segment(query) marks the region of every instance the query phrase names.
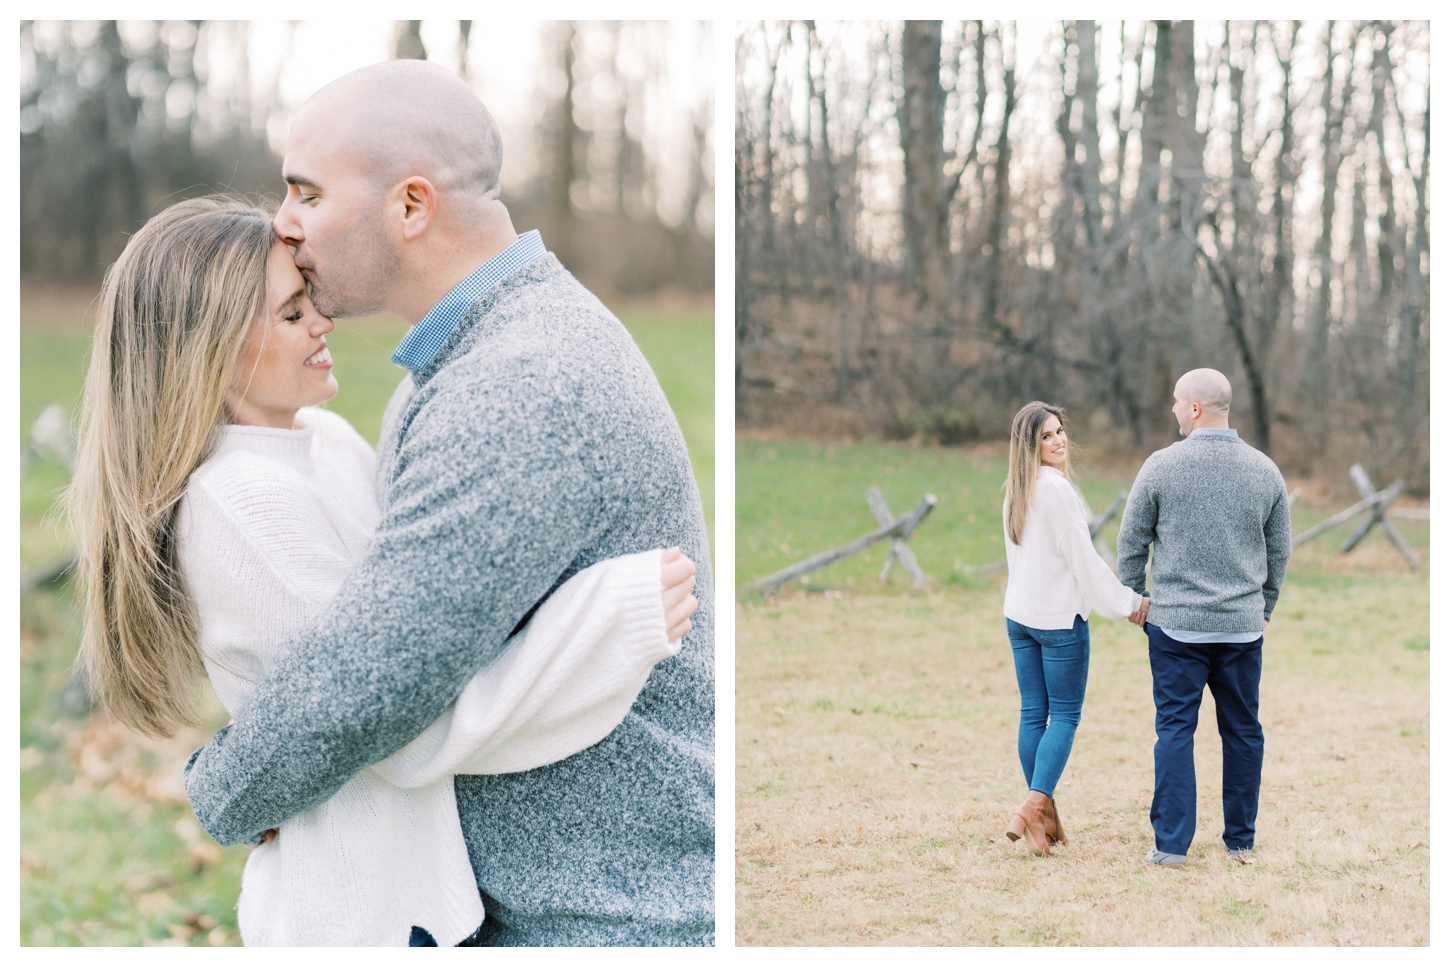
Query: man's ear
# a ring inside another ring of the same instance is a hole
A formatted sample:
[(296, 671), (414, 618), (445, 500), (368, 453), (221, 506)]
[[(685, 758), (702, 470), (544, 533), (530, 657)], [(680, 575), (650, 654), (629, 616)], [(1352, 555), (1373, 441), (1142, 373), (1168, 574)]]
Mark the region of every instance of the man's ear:
[(438, 198), (436, 189), (429, 180), (421, 176), (410, 176), (397, 184), (394, 189), (395, 198), (401, 208), (403, 218), (402, 227), (404, 239), (408, 241), (416, 240), (426, 231), (435, 216)]

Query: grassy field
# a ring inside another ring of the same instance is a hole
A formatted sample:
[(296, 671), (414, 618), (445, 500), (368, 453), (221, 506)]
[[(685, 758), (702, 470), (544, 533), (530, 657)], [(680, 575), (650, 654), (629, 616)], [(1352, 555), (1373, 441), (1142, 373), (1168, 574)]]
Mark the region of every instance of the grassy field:
[[(239, 943), (234, 910), (246, 849), (220, 849), (203, 832), (185, 802), (180, 772), (188, 754), (227, 718), (212, 695), (205, 696), (208, 729), (185, 732), (164, 743), (142, 739), (92, 711), (83, 691), (70, 676), (78, 635), (72, 587), (62, 586), (21, 596), (21, 855), (20, 888), (21, 942), (27, 945), (227, 945)], [(708, 313), (637, 310), (619, 313), (657, 373), (685, 433), (713, 537), (713, 319)], [(82, 318), (85, 299), (55, 298), (22, 301), (20, 432), (25, 446), (33, 418), (51, 402), (76, 410), (91, 340)], [(330, 338), (341, 390), (330, 406), (354, 423), (366, 438), (376, 441), (384, 407), (401, 374), (387, 359), (406, 327), (395, 320), (374, 319), (343, 323)], [(65, 469), (49, 458), (33, 464), (22, 477), (20, 519), (22, 569), (35, 568), (65, 552), (71, 543), (53, 514), (56, 494), (66, 483)]]
[[(814, 944), (1147, 945), (1277, 944), (1414, 945), (1429, 941), (1429, 587), (1425, 569), (1412, 574), (1378, 533), (1348, 557), (1337, 554), (1341, 530), (1297, 551), (1266, 645), (1262, 695), (1266, 756), (1255, 865), (1239, 866), (1222, 850), (1218, 739), (1206, 696), (1198, 738), (1199, 824), (1188, 865), (1183, 870), (1150, 869), (1153, 711), (1145, 637), (1128, 623), (1093, 619), (1093, 661), (1081, 728), (1056, 798), (1072, 844), (1036, 859), (1001, 833), (1026, 791), (1015, 754), (1018, 696), (1001, 614), (1002, 578), (975, 575), (973, 566), (1001, 557), (1001, 454), (867, 444), (835, 445), (737, 440), (737, 578), (742, 583), (873, 528), (863, 488), (878, 483), (897, 513), (928, 491), (942, 500), (911, 542), (934, 587), (925, 593), (910, 590), (900, 570), (886, 587), (876, 580), (884, 545), (825, 570), (769, 599), (746, 593), (737, 605), (736, 942), (752, 945)], [(1131, 482), (1132, 466), (1092, 466), (1082, 487), (1096, 508)], [(1400, 529), (1428, 562), (1428, 522), (1400, 519)], [(1296, 509), (1296, 533), (1339, 508)]]

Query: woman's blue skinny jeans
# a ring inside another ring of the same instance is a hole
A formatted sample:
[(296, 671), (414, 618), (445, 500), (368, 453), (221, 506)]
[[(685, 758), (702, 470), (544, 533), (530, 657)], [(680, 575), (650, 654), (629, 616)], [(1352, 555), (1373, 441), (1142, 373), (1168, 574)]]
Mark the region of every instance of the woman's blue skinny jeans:
[(1071, 751), (1082, 708), (1089, 665), (1090, 642), (1088, 622), (1078, 615), (1071, 629), (1042, 630), (1030, 628), (1007, 618), (1007, 623), (1021, 699), (1018, 751), (1025, 778), (1030, 789), (1052, 797)]

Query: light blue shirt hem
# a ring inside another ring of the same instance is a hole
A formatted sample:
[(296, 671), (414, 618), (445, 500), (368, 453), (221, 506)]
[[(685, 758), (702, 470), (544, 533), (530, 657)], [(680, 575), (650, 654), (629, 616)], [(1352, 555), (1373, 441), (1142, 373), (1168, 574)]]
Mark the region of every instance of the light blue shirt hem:
[(1254, 641), (1263, 636), (1263, 632), (1212, 632), (1177, 630), (1161, 628), (1162, 633), (1175, 640), (1184, 643), (1248, 643)]

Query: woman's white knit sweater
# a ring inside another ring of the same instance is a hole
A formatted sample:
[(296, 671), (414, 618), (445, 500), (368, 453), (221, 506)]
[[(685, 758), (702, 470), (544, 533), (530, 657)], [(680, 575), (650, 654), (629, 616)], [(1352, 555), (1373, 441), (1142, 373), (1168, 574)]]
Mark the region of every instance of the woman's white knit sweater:
[(1111, 568), (1094, 549), (1088, 527), (1087, 509), (1071, 483), (1056, 468), (1041, 466), (1033, 498), (1027, 510), (1020, 544), (1014, 544), (1007, 530), (1007, 508), (1002, 512), (1009, 574), (1003, 615), (1027, 627), (1044, 630), (1071, 628), (1077, 615), (1086, 618), (1091, 610), (1111, 619), (1124, 619), (1137, 610), (1141, 596), (1121, 584)]
[[(428, 930), (441, 946), (454, 945), (474, 932), (485, 917), (456, 812), (452, 775), (518, 772), (561, 760), (600, 741), (622, 721), (656, 663), (678, 650), (667, 641), (660, 587), (659, 550), (604, 561), (575, 575), (551, 595), (499, 658), (477, 674), (447, 713), (408, 746), (347, 782), (328, 802), (284, 821), (275, 840), (254, 850), (246, 866), (238, 912), (243, 941), (249, 945), (407, 945), (413, 925)], [(234, 715), (246, 702), (290, 633), (309, 622), (335, 593), (373, 534), (379, 515), (373, 488), (375, 453), (344, 419), (325, 410), (300, 410), (297, 430), (227, 425), (215, 452), (193, 473), (177, 516), (177, 550), (182, 573), (197, 609), (201, 655), (221, 703)]]

